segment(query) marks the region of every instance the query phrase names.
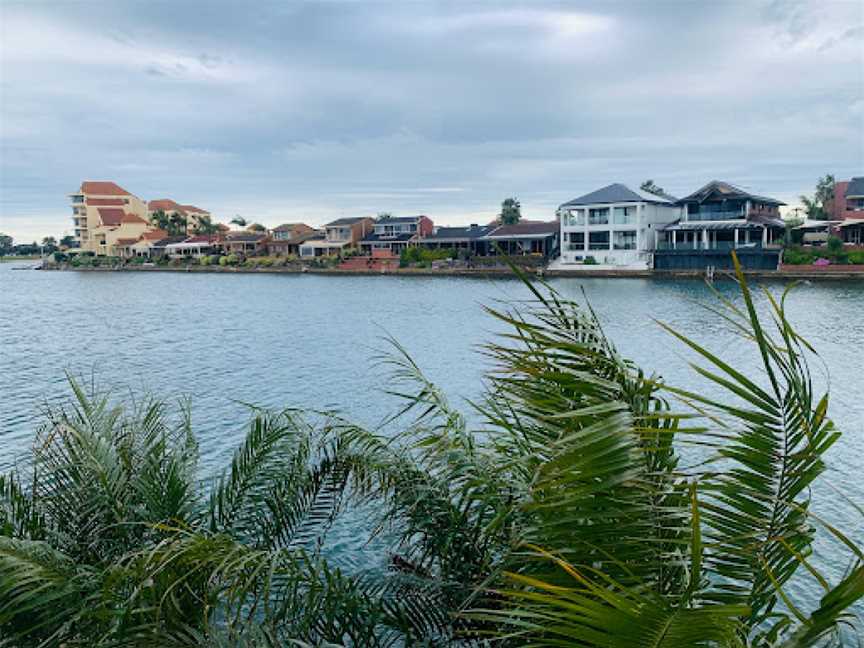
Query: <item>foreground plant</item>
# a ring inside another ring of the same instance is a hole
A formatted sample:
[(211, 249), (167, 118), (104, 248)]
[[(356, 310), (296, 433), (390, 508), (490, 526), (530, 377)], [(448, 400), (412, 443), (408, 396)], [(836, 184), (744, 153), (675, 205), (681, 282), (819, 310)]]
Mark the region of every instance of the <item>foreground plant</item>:
[[(549, 646), (818, 646), (841, 643), (850, 608), (864, 593), (863, 555), (851, 539), (810, 512), (810, 488), (824, 470), (823, 455), (840, 437), (827, 416), (828, 397), (814, 392), (806, 359), (813, 351), (788, 322), (782, 302), (765, 293), (770, 315), (761, 320), (741, 272), (742, 308), (723, 300), (717, 311), (757, 352), (764, 373), (748, 376), (691, 340), (668, 329), (706, 363), (695, 369), (725, 397), (717, 398), (667, 385), (619, 356), (591, 310), (531, 285), (536, 300), (511, 311), (491, 311), (510, 331), (485, 349), (493, 363), (483, 400), (473, 406), (481, 424), (474, 430), (399, 346), (383, 360), (393, 369), (392, 393), (405, 403), (390, 421), (403, 426), (396, 437), (362, 429), (333, 416), (256, 412), (246, 440), (221, 478), (207, 487), (195, 482), (196, 449), (187, 418), (170, 427), (156, 402), (129, 416), (76, 388), (76, 407), (53, 415), (38, 437), (26, 484), (13, 474), (0, 481), (0, 637), (8, 645), (275, 646), (304, 645), (384, 646), (482, 644)], [(379, 534), (391, 546), (386, 568), (344, 575), (321, 556), (325, 531), (347, 502), (379, 512)], [(840, 540), (849, 555), (820, 558), (850, 565), (846, 577), (833, 585), (818, 572), (811, 548), (818, 528)], [(811, 578), (825, 593), (813, 610), (787, 594), (792, 579)]]

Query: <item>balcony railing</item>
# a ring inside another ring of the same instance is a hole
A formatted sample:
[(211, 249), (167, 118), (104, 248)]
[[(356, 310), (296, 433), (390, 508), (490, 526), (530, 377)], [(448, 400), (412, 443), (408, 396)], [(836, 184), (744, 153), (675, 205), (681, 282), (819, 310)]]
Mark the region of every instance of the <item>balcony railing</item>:
[(657, 246), (657, 250), (695, 251), (706, 250), (712, 251), (743, 250), (777, 249), (781, 247), (780, 243), (764, 245), (760, 242), (753, 242), (749, 243), (739, 242), (737, 246), (733, 242), (727, 241), (709, 242), (707, 246), (700, 241), (695, 243), (689, 242), (679, 242), (673, 247), (673, 243), (666, 241), (660, 241)]
[(733, 210), (731, 211), (706, 211), (695, 213), (686, 213), (686, 221), (716, 221), (745, 219), (745, 212), (742, 210)]

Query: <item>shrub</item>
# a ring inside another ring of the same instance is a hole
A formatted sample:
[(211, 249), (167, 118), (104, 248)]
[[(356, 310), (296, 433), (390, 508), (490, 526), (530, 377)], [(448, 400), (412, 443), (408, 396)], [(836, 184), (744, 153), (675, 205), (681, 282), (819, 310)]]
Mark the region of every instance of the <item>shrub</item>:
[(67, 261), (68, 259), (67, 255), (62, 252), (58, 251), (57, 251), (53, 253), (53, 260), (57, 263), (61, 263)]
[(799, 247), (788, 247), (783, 254), (783, 263), (791, 265), (807, 265), (812, 264), (815, 259), (815, 256), (813, 252), (805, 250)]
[(130, 260), (130, 263), (134, 265), (141, 265), (147, 262), (148, 261), (147, 257), (140, 256), (136, 256)]
[(597, 265), (597, 262), (594, 256), (587, 256), (583, 261), (583, 265)]
[(76, 268), (81, 266), (83, 259), (78, 257), (77, 255), (70, 260), (70, 264), (71, 266)]
[(847, 255), (848, 263), (858, 265), (864, 265), (864, 250), (856, 250), (850, 251)]
[(200, 258), (199, 263), (202, 266), (208, 266), (211, 264), (211, 260), (209, 256), (205, 256)]

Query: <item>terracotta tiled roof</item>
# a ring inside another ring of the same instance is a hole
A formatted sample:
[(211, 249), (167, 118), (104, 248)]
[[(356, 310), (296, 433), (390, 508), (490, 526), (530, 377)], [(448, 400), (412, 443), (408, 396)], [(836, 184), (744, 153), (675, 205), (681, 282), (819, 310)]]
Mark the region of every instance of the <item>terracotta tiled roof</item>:
[(84, 181), (81, 185), (80, 193), (95, 195), (111, 195), (116, 196), (131, 195), (130, 193), (115, 183), (108, 181)]
[(121, 239), (117, 239), (116, 244), (122, 246), (131, 245), (137, 242), (139, 240), (135, 238), (119, 238)]
[(159, 199), (155, 200), (148, 201), (148, 211), (155, 211), (162, 210), (167, 212), (170, 211), (176, 211), (185, 212), (185, 207), (170, 199)]
[(104, 198), (100, 199), (94, 198), (85, 200), (87, 205), (98, 206), (122, 206), (124, 203), (123, 199), (117, 198)]
[(121, 223), (125, 215), (124, 209), (119, 208), (98, 208), (98, 211), (102, 224), (108, 226), (116, 226)]
[(125, 213), (122, 217), (120, 222), (125, 223), (142, 223), (146, 224), (148, 221), (134, 214)]
[(146, 232), (141, 235), (140, 240), (148, 240), (157, 241), (162, 239), (168, 237), (168, 233), (166, 231), (159, 229), (151, 230)]
[(180, 207), (189, 212), (202, 213), (208, 214), (208, 211), (197, 207), (193, 205), (180, 205)]

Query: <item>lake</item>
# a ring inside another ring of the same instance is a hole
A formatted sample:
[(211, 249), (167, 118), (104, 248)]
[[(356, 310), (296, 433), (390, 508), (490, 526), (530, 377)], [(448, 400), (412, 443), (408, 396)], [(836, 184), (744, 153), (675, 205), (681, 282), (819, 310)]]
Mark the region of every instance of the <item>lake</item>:
[[(517, 280), (439, 277), (13, 271), (14, 263), (0, 264), (0, 336), (3, 370), (0, 374), (0, 469), (6, 470), (25, 455), (45, 404), (57, 404), (70, 397), (64, 370), (121, 397), (144, 390), (170, 400), (190, 397), (205, 477), (220, 469), (245, 434), (246, 402), (264, 406), (334, 407), (360, 423), (374, 426), (392, 412), (397, 403), (382, 394), (388, 378), (373, 362), (388, 333), (400, 341), (431, 379), (439, 384), (456, 404), (480, 394), (485, 363), (476, 350), (502, 328), (481, 306), (528, 298), (528, 289)], [(699, 390), (708, 388), (686, 364), (694, 357), (654, 322), (660, 319), (708, 346), (750, 376), (758, 375), (755, 354), (705, 307), (716, 299), (702, 282), (693, 280), (593, 279), (557, 278), (550, 283), (566, 296), (582, 300), (583, 290), (621, 352), (673, 384)], [(864, 481), (860, 476), (864, 451), (864, 281), (804, 284), (795, 289), (787, 302), (792, 321), (817, 349), (830, 373), (814, 362), (817, 383), (831, 385), (831, 415), (845, 435), (830, 453), (828, 479), (835, 489), (860, 504), (864, 503)], [(815, 509), (864, 544), (864, 520), (832, 489), (821, 487), (815, 494)], [(336, 552), (352, 553), (364, 540), (355, 525), (343, 524), (334, 530)], [(848, 565), (831, 560), (829, 543), (819, 544), (835, 576)], [(737, 291), (730, 281), (715, 284), (724, 295), (737, 300)], [(778, 293), (783, 283), (764, 283)], [(815, 591), (797, 593), (811, 599)]]

